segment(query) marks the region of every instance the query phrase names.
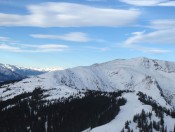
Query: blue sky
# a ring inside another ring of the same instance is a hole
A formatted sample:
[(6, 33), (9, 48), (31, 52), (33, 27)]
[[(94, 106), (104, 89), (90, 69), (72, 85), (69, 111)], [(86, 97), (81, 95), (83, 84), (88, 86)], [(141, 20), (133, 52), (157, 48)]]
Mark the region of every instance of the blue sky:
[(175, 0), (68, 0), (14, 0), (0, 0), (0, 63), (10, 64), (28, 67), (57, 67), (66, 68), (103, 62), (121, 58), (124, 59), (143, 56), (152, 58), (175, 61), (175, 13)]

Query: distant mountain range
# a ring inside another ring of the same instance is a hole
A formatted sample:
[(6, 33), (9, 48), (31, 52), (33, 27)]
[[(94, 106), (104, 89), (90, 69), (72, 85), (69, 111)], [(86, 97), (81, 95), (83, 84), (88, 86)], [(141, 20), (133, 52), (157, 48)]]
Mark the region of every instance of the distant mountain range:
[(49, 72), (50, 71), (58, 70), (55, 68), (51, 69), (53, 68), (48, 69), (50, 68), (45, 69), (33, 68), (17, 67), (19, 66), (17, 66), (5, 64), (0, 64), (0, 82), (9, 81), (19, 80), (23, 79), (27, 77), (34, 76)]
[[(56, 131), (56, 127), (60, 126), (59, 128), (61, 132), (69, 132), (67, 131), (77, 132), (81, 131), (86, 132), (128, 132), (132, 131), (137, 132), (141, 131), (144, 132), (171, 132), (175, 131), (175, 62), (164, 61), (146, 58), (144, 57), (140, 57), (126, 60), (119, 59), (104, 63), (87, 66), (79, 67), (57, 71), (50, 72), (40, 75), (41, 72), (37, 71), (29, 73), (29, 71), (13, 72), (19, 70), (11, 70), (4, 68), (7, 70), (2, 70), (4, 74), (9, 75), (9, 74), (20, 78), (20, 75), (36, 75), (18, 82), (1, 86), (0, 91), (1, 101), (9, 105), (3, 105), (2, 109), (13, 108), (15, 105), (18, 106), (14, 99), (22, 98), (23, 99), (29, 97), (29, 101), (36, 96), (36, 90), (40, 96), (36, 98), (41, 101), (36, 103), (37, 108), (29, 107), (31, 109), (35, 109), (34, 112), (36, 119), (42, 119), (43, 124), (36, 121), (37, 126), (35, 127), (30, 124), (26, 125), (26, 129), (36, 131), (33, 129), (37, 127), (36, 132), (40, 128), (47, 131)], [(78, 122), (78, 126), (73, 126), (76, 124), (70, 124), (70, 129), (63, 129), (65, 124), (61, 124), (65, 118), (72, 119), (72, 117), (65, 116), (66, 117), (59, 117), (60, 113), (51, 114), (47, 112), (43, 115), (41, 114), (46, 105), (53, 113), (60, 111), (64, 115), (64, 112), (72, 112), (73, 110), (82, 108), (82, 111), (77, 112), (79, 115), (73, 114), (71, 115), (76, 117), (71, 123)], [(93, 119), (83, 114), (83, 103), (75, 103), (79, 99), (87, 99), (86, 102), (92, 102), (88, 105), (89, 111), (94, 112)], [(105, 102), (107, 109), (98, 114), (91, 110), (99, 106)], [(57, 125), (54, 124), (54, 117), (58, 117)], [(101, 100), (95, 106), (93, 100), (96, 97), (95, 101)], [(111, 102), (106, 102), (105, 98), (111, 98)], [(83, 124), (83, 120), (85, 120), (89, 118), (88, 123)], [(113, 97), (117, 100), (114, 104)], [(111, 108), (116, 109), (116, 114)], [(56, 100), (60, 100), (56, 103), (52, 103)], [(43, 101), (49, 101), (46, 103), (40, 103)], [(120, 104), (119, 99), (123, 99), (124, 98)], [(64, 108), (63, 112), (59, 109)], [(63, 102), (63, 104), (59, 104), (58, 102)], [(105, 112), (110, 111), (107, 115)], [(57, 105), (60, 106), (57, 110)], [(27, 107), (29, 103), (26, 103)], [(67, 110), (63, 107), (64, 105)], [(99, 95), (103, 97), (102, 99)], [(50, 124), (48, 125), (49, 120)]]

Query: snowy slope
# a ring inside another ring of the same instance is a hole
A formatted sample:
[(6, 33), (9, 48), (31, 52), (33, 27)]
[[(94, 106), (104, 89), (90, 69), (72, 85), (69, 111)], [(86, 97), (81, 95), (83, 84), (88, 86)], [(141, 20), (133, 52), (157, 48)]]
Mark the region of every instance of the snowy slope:
[[(90, 132), (119, 132), (124, 128), (126, 120), (127, 121), (131, 121), (130, 128), (131, 129), (135, 131), (133, 132), (139, 132), (139, 129), (135, 123), (133, 123), (133, 119), (134, 115), (141, 113), (142, 109), (143, 110), (148, 113), (149, 112), (153, 113), (152, 114), (151, 122), (152, 121), (158, 121), (160, 120), (156, 115), (154, 111), (152, 111), (152, 107), (150, 105), (146, 105), (142, 103), (138, 100), (138, 95), (137, 97), (136, 93), (127, 93), (123, 95), (127, 100), (127, 101), (126, 105), (122, 106), (121, 109), (121, 110), (114, 120), (104, 125), (91, 129)], [(174, 119), (169, 116), (165, 114), (164, 115), (164, 125), (167, 126), (167, 131), (169, 132), (173, 131), (175, 123), (175, 119)], [(158, 132), (155, 130), (153, 130), (153, 132)], [(128, 132), (126, 129), (125, 132)]]
[[(142, 108), (143, 109), (148, 112), (152, 110), (152, 107), (149, 105), (143, 105), (138, 99), (137, 93), (140, 91), (145, 94), (149, 96), (159, 105), (168, 109), (173, 109), (175, 106), (175, 84), (174, 86), (175, 78), (175, 62), (171, 62), (155, 60), (142, 57), (126, 60), (116, 60), (100, 64), (95, 64), (90, 66), (84, 67), (79, 67), (58, 71), (51, 72), (41, 75), (34, 77), (28, 78), (14, 84), (10, 84), (2, 86), (0, 90), (0, 95), (2, 96), (2, 100), (5, 100), (11, 98), (24, 92), (31, 92), (37, 87), (48, 90), (46, 94), (50, 95), (45, 99), (53, 99), (63, 97), (67, 97), (77, 93), (81, 90), (85, 89), (105, 91), (129, 90), (134, 91), (131, 93), (126, 93), (122, 96), (128, 100), (125, 106), (122, 106), (121, 110), (116, 118), (108, 124), (92, 129), (92, 132), (111, 132), (116, 131), (122, 129), (126, 120), (132, 120), (134, 115), (141, 112)], [(172, 130), (175, 120), (167, 116), (166, 119), (168, 123), (167, 126), (169, 126), (168, 130)]]
[[(21, 89), (20, 87), (27, 91), (30, 91), (30, 89), (34, 89), (35, 87), (40, 86), (46, 89), (62, 87), (68, 87), (72, 89), (83, 89), (100, 90), (105, 91), (126, 90), (130, 90), (141, 91), (147, 94), (156, 100), (160, 99), (162, 94), (170, 101), (173, 106), (175, 106), (175, 87), (174, 83), (175, 79), (175, 62), (170, 62), (155, 60), (144, 58), (135, 58), (128, 60), (116, 60), (105, 63), (92, 65), (92, 66), (83, 67), (79, 67), (58, 71), (51, 72), (41, 75), (37, 77), (32, 77), (21, 81), (13, 85), (10, 85), (9, 88), (16, 91), (20, 91)], [(161, 105), (165, 105), (165, 101), (160, 101)], [(27, 81), (29, 83), (23, 83)]]

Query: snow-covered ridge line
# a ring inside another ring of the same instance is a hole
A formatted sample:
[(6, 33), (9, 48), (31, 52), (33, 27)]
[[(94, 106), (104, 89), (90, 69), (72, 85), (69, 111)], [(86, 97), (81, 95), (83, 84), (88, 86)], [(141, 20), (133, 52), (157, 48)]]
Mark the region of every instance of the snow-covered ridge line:
[[(42, 87), (44, 89), (50, 89), (52, 88), (61, 89), (61, 91), (70, 91), (78, 89), (83, 89), (98, 90), (107, 91), (126, 90), (130, 90), (141, 91), (147, 94), (152, 97), (156, 100), (160, 100), (160, 104), (165, 105), (166, 101), (161, 97), (162, 93), (169, 101), (171, 106), (175, 106), (175, 95), (174, 97), (175, 89), (174, 81), (175, 75), (175, 62), (172, 62), (156, 60), (140, 57), (142, 58), (137, 58), (126, 60), (116, 60), (100, 64), (97, 64), (89, 66), (77, 67), (59, 71), (55, 71), (44, 74), (37, 77), (32, 77), (21, 81), (13, 85), (9, 85), (10, 90), (9, 93), (2, 93), (2, 96), (8, 94), (11, 92), (16, 93), (13, 95), (17, 95), (23, 91), (30, 91), (30, 89), (33, 89), (38, 86)], [(27, 81), (29, 83), (23, 83)], [(12, 95), (8, 97), (13, 97)]]
[(62, 69), (58, 68), (28, 68), (11, 65), (5, 64), (0, 64), (0, 82), (9, 81), (16, 80), (20, 80), (30, 76), (34, 76), (42, 74), (53, 71), (60, 70)]
[(46, 72), (47, 72), (59, 70), (63, 70), (63, 68), (59, 67), (52, 67), (48, 68), (50, 67), (46, 68), (42, 68), (32, 67), (24, 67), (12, 65), (7, 64), (0, 64), (1, 65), (2, 65), (6, 68), (9, 68), (10, 70), (15, 71), (15, 69), (26, 70), (26, 69), (29, 70), (40, 71), (43, 72), (41, 71)]

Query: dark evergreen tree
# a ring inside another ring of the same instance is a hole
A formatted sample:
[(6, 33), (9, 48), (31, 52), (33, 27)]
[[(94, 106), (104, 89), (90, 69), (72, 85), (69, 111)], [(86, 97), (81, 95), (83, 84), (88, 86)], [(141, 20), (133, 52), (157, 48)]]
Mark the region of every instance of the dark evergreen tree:
[(36, 88), (33, 92), (29, 93), (24, 93), (15, 97), (15, 98), (0, 102), (0, 132), (23, 132), (27, 131), (38, 132), (43, 132), (47, 130), (47, 132), (57, 132), (59, 129), (59, 132), (79, 132), (87, 128), (91, 127), (91, 128), (108, 123), (110, 121), (117, 115), (120, 110), (120, 106), (125, 104), (126, 102), (125, 98), (120, 98), (116, 100), (116, 97), (121, 96), (123, 91), (113, 92), (111, 93), (95, 91), (88, 91), (83, 94), (86, 95), (82, 98), (76, 98), (72, 96), (66, 99), (62, 98), (58, 100), (47, 101), (43, 99), (46, 96), (42, 92), (46, 92), (40, 88)]
[(129, 122), (127, 120), (125, 123), (125, 129), (129, 129)]

